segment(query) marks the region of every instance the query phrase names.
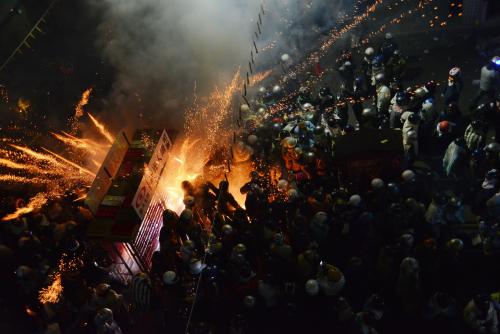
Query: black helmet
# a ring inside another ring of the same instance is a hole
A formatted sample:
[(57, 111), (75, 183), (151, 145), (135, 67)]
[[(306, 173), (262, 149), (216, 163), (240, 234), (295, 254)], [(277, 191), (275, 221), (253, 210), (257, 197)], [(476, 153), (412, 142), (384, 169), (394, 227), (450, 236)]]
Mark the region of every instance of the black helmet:
[(500, 144), (496, 143), (497, 142), (493, 142), (485, 146), (485, 151), (491, 153), (499, 153), (500, 151)]
[(420, 120), (420, 116), (419, 115), (415, 113), (411, 113), (408, 118), (409, 122), (413, 124), (417, 124)]
[(406, 105), (408, 102), (408, 94), (406, 92), (402, 91), (396, 93), (396, 103), (401, 106), (402, 105)]
[(323, 134), (325, 129), (324, 128), (322, 125), (318, 125), (316, 126), (315, 127), (314, 132), (316, 135), (320, 135)]
[(328, 86), (324, 86), (323, 88), (322, 86), (319, 92), (319, 94), (321, 97), (325, 97), (332, 94), (331, 93), (329, 86), (328, 88)]
[(226, 191), (228, 190), (229, 186), (229, 182), (225, 180), (221, 180), (223, 181), (220, 181), (219, 186), (219, 190)]

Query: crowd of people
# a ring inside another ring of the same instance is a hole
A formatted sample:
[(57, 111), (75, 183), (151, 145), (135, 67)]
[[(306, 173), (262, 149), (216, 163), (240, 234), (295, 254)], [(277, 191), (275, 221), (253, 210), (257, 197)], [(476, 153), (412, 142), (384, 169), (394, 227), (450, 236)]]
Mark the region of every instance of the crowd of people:
[[(383, 44), (367, 48), (359, 60), (346, 49), (338, 59), (333, 77), (339, 84), (335, 94), (329, 86), (302, 85), (295, 95), (286, 88), (260, 89), (252, 103), (241, 107), (242, 130), (232, 148), (235, 163), (252, 165), (249, 180), (239, 191), (247, 197), (244, 203), (238, 203), (229, 191), (227, 179), (216, 185), (202, 178), (182, 182), (185, 209), (179, 214), (171, 210), (164, 211), (158, 251), (154, 253), (150, 270), (135, 274), (126, 286), (102, 266), (103, 251), (85, 237), (85, 226), (92, 218), (91, 212), (70, 197), (49, 203), (43, 210), (0, 225), (1, 294), (2, 326), (20, 320), (10, 326), (34, 333), (86, 333), (159, 332), (224, 333), (287, 332), (391, 333), (414, 332), (499, 333), (498, 316), (500, 309), (499, 233), (500, 211), (499, 173), (500, 153), (500, 57), (493, 57), (480, 71), (479, 90), (472, 101), (460, 101), (464, 87), (460, 67), (450, 68), (446, 82), (428, 80), (425, 84), (406, 88), (404, 83), (407, 60), (391, 34), (386, 34)], [(336, 143), (342, 138), (375, 131), (395, 131), (401, 140), (395, 147), (398, 163), (393, 172), (373, 175), (375, 168), (365, 172), (371, 181), (364, 184), (341, 177)], [(56, 303), (39, 303), (39, 294), (63, 256), (73, 259), (72, 266), (61, 271), (62, 296)], [(276, 108), (278, 101), (286, 101), (286, 108)]]

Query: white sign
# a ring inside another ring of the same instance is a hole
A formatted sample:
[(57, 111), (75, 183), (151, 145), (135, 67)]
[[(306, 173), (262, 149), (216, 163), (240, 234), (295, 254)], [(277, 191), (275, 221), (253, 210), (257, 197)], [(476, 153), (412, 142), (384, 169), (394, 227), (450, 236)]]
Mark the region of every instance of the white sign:
[(167, 162), (168, 157), (168, 153), (172, 145), (169, 137), (166, 131), (164, 130), (157, 145), (149, 163), (145, 169), (143, 177), (132, 202), (132, 206), (142, 220), (143, 219), (150, 204), (164, 168)]

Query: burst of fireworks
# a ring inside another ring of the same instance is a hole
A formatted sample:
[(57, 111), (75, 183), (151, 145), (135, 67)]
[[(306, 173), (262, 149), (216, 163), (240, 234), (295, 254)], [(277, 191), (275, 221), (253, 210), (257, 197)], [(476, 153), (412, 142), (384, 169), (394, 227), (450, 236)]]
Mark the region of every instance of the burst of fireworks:
[(88, 113), (87, 114), (95, 126), (98, 130), (101, 135), (111, 144), (114, 142), (114, 138), (112, 134), (108, 131), (104, 125), (105, 124), (100, 123), (92, 114)]

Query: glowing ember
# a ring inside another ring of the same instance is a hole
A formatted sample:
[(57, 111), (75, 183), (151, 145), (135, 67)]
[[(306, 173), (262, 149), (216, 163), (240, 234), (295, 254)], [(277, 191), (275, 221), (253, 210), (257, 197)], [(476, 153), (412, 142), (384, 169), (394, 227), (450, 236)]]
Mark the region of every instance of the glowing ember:
[(114, 138), (111, 134), (102, 123), (101, 123), (93, 116), (89, 113), (87, 113), (89, 117), (99, 132), (108, 142), (112, 144), (114, 142)]

